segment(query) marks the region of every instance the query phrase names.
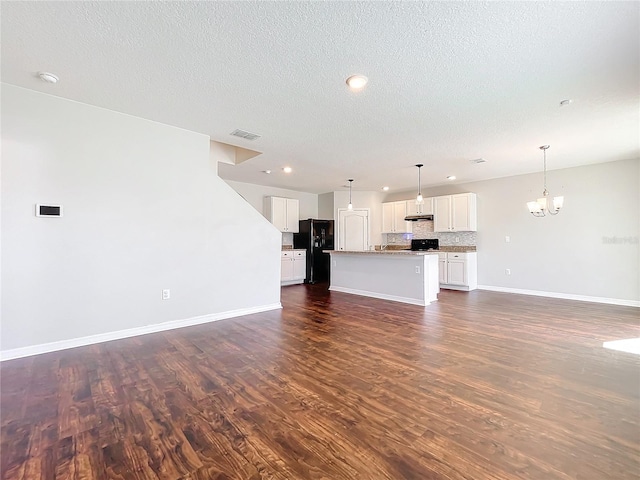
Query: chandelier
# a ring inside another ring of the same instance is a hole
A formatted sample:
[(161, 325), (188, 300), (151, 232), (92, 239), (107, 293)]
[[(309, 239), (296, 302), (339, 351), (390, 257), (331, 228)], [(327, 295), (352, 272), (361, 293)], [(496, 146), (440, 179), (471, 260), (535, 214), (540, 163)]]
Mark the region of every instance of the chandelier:
[(531, 214), (536, 217), (544, 217), (547, 213), (550, 215), (557, 215), (562, 207), (564, 200), (564, 196), (553, 197), (552, 204), (553, 202), (552, 208), (549, 204), (549, 193), (547, 189), (546, 172), (546, 150), (550, 148), (549, 144), (538, 147), (544, 152), (544, 184), (543, 197), (537, 199), (537, 201), (528, 202), (527, 206)]
[(416, 205), (422, 205), (424, 202), (423, 197), (421, 193), (421, 178), (420, 174), (421, 170), (421, 167), (423, 167), (423, 164), (417, 164), (415, 165), (418, 169), (419, 174), (418, 187), (418, 194), (416, 198)]

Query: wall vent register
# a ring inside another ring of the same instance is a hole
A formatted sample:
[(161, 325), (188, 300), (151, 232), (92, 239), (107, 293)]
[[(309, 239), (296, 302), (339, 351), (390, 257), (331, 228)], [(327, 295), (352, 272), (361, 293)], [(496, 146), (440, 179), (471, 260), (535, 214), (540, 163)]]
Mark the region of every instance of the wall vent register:
[(63, 214), (63, 209), (62, 205), (52, 205), (36, 204), (35, 212), (36, 216), (41, 217), (61, 217)]

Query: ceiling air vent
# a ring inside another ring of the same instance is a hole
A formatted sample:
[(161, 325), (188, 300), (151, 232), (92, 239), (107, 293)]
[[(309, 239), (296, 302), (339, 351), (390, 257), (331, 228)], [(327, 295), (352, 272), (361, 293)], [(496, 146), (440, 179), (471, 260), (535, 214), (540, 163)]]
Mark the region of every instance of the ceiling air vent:
[(231, 131), (231, 135), (243, 138), (249, 140), (254, 140), (261, 137), (261, 135), (256, 134), (245, 131), (243, 130), (237, 129), (232, 132)]
[(483, 158), (477, 158), (479, 159), (474, 159), (469, 161), (474, 164), (479, 164), (484, 163), (487, 161)]

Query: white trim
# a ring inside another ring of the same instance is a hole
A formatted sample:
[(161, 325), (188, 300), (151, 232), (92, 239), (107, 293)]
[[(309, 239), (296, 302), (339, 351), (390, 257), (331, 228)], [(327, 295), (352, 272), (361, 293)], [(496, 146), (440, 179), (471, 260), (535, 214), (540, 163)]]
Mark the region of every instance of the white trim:
[(468, 286), (463, 286), (448, 284), (439, 284), (440, 288), (443, 289), (451, 290), (466, 291), (470, 291), (475, 290)]
[(42, 344), (0, 351), (0, 362), (25, 357), (62, 350), (132, 337), (202, 324), (230, 318), (268, 311), (282, 308), (281, 303), (277, 303), (211, 314), (166, 322), (123, 330), (116, 331)]
[(329, 290), (345, 293), (369, 297), (393, 301), (410, 304), (414, 305), (423, 306), (429, 305), (429, 302), (413, 298), (396, 296), (383, 294), (375, 292), (354, 289), (336, 286), (331, 286)]
[(491, 291), (529, 295), (563, 299), (599, 303), (636, 307), (640, 307), (640, 301), (588, 296), (582, 295), (571, 294), (533, 290), (520, 289), (505, 287), (481, 285), (478, 285), (478, 289)]

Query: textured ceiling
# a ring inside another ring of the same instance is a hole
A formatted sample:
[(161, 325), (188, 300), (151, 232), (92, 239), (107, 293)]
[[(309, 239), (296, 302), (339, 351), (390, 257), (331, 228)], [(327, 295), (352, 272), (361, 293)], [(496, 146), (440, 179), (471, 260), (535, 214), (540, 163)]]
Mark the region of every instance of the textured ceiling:
[[(1, 2), (2, 81), (207, 134), (213, 139), (264, 153), (237, 166), (220, 164), (220, 175), (227, 179), (317, 193), (341, 189), (348, 178), (354, 178), (354, 190), (378, 190), (388, 184), (393, 192), (417, 187), (416, 163), (423, 163), (423, 186), (446, 183), (446, 175), (456, 175), (460, 183), (542, 170), (542, 155), (537, 146), (549, 143), (548, 162), (550, 169), (640, 157), (640, 39), (638, 2), (83, 2)], [(354, 94), (345, 86), (345, 79), (356, 72), (370, 77), (366, 90)], [(61, 78), (57, 85), (46, 84), (35, 77), (37, 71), (51, 71)], [(228, 135), (237, 127), (262, 136), (253, 142)], [(469, 162), (481, 156), (488, 161), (478, 166)], [(294, 173), (285, 175), (280, 168), (290, 164)], [(559, 107), (562, 99), (573, 99), (571, 106)]]

